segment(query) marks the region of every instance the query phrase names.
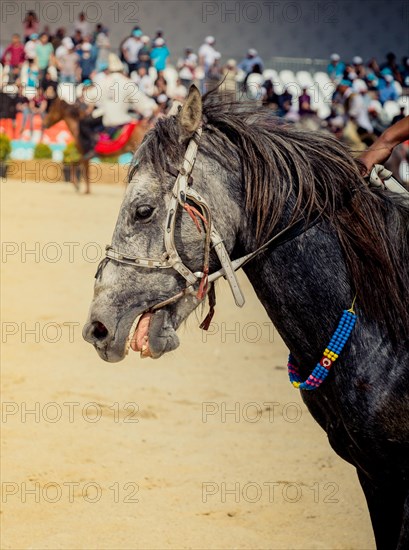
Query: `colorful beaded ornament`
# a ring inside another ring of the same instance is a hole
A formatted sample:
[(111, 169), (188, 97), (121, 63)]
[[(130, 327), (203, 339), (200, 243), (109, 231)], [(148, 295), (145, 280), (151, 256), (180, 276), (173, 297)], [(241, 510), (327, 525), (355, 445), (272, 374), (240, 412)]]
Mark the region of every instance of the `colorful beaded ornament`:
[(288, 372), (290, 381), (294, 387), (303, 390), (313, 390), (318, 388), (326, 378), (332, 365), (336, 360), (340, 354), (350, 336), (356, 321), (356, 315), (351, 306), (351, 310), (344, 310), (337, 328), (325, 350), (322, 358), (308, 378), (303, 382), (299, 374), (299, 370), (294, 357), (290, 352), (288, 363)]

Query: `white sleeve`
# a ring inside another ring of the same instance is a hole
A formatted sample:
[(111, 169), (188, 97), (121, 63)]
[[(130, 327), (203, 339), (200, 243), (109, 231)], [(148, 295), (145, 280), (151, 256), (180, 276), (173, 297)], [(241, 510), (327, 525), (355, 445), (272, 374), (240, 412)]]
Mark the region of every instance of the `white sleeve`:
[(156, 102), (141, 91), (139, 89), (133, 82), (129, 81), (126, 85), (127, 91), (127, 100), (131, 107), (134, 111), (140, 114), (145, 118), (149, 118), (152, 116), (156, 106)]

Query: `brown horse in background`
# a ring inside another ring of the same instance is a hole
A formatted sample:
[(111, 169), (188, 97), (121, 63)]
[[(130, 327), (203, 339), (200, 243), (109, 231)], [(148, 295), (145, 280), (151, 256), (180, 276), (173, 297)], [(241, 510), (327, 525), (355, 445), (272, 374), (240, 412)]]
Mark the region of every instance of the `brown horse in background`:
[[(60, 121), (64, 120), (74, 139), (77, 148), (81, 155), (85, 153), (82, 148), (79, 137), (79, 121), (85, 116), (83, 111), (79, 108), (78, 104), (70, 104), (60, 98), (56, 98), (52, 103), (43, 121), (43, 128), (49, 128)], [(129, 152), (134, 153), (137, 148), (141, 143), (145, 134), (151, 126), (150, 122), (146, 120), (142, 120), (136, 125), (130, 138), (127, 142), (116, 154), (119, 155)], [(89, 174), (90, 160), (81, 158), (80, 164), (83, 168), (82, 172), (86, 183), (86, 194), (90, 193), (90, 178)], [(76, 188), (78, 189), (78, 184), (75, 183)], [(101, 158), (102, 155), (95, 154)]]

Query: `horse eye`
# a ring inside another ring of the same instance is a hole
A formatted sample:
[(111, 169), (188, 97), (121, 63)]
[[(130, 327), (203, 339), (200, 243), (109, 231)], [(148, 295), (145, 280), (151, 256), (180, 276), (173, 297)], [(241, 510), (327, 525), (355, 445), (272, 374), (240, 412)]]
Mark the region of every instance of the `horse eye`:
[(137, 221), (148, 221), (150, 218), (154, 210), (154, 208), (148, 205), (140, 205), (136, 210), (135, 217)]

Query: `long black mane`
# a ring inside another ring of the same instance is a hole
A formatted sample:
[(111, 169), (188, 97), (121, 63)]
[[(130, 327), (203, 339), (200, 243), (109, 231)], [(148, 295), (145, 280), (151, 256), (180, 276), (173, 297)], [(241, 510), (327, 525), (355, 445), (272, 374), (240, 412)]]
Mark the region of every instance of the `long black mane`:
[[(262, 243), (272, 236), (285, 215), (287, 223), (294, 219), (319, 215), (328, 220), (337, 233), (360, 309), (370, 318), (385, 323), (391, 338), (395, 341), (399, 338), (407, 339), (409, 332), (409, 201), (387, 192), (370, 190), (360, 174), (360, 167), (345, 146), (326, 132), (309, 132), (278, 121), (264, 108), (223, 101), (213, 92), (203, 98), (203, 136), (199, 149), (206, 156), (221, 164), (228, 170), (242, 176), (245, 187), (247, 209), (254, 214), (258, 242)], [(148, 161), (155, 171), (163, 173), (167, 159), (179, 164), (187, 145), (180, 141), (180, 129), (176, 117), (172, 116), (158, 121), (154, 129), (149, 132), (137, 154), (139, 161)]]

